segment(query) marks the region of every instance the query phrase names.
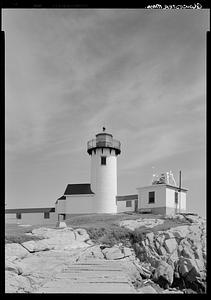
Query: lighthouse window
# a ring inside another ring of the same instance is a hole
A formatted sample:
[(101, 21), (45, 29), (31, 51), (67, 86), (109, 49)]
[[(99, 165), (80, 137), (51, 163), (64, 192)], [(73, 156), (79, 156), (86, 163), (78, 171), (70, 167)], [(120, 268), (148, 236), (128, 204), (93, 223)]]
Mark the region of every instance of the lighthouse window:
[(105, 156), (101, 156), (101, 165), (106, 165), (106, 157)]
[(149, 192), (149, 203), (155, 203), (155, 192), (153, 191), (151, 192)]

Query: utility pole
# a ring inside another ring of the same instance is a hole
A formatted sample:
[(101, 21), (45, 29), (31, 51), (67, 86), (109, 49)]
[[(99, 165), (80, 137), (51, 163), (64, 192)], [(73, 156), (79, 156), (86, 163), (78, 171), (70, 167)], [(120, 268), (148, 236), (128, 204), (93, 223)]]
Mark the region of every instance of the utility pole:
[(179, 200), (178, 198), (179, 202), (179, 212), (180, 214), (181, 206), (181, 169), (179, 172), (179, 188), (178, 192), (179, 190), (179, 196), (178, 194), (179, 198), (178, 196)]

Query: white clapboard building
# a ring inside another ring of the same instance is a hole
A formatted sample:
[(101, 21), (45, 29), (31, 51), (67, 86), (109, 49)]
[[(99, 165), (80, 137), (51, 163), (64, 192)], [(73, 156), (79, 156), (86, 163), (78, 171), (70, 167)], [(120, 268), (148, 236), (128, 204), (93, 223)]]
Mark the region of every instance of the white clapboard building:
[(182, 213), (186, 212), (186, 203), (187, 189), (181, 187), (181, 171), (180, 174), (180, 182), (178, 187), (177, 185), (172, 172), (163, 173), (159, 176), (155, 174), (153, 174), (152, 184), (148, 186), (137, 188), (138, 192), (138, 204), (140, 212), (150, 212), (154, 214), (170, 215), (178, 213)]

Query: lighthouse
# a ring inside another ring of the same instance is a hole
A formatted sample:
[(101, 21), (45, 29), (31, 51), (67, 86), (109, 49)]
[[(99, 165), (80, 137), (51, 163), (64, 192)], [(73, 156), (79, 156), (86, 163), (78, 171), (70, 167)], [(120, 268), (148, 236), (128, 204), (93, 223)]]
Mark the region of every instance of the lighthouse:
[(120, 146), (121, 146), (119, 141), (114, 139), (113, 138), (112, 134), (106, 132), (105, 126), (101, 133), (96, 134), (96, 138), (88, 141), (87, 146), (87, 151), (91, 158), (91, 189), (95, 194), (94, 207), (93, 209), (95, 213), (117, 213), (116, 197), (117, 195), (117, 156), (121, 153)]

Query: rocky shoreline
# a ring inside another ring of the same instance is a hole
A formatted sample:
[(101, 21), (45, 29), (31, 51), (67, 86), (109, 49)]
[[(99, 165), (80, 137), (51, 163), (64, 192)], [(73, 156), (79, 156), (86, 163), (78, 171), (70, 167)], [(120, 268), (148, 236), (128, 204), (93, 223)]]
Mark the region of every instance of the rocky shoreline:
[[(129, 281), (135, 289), (137, 293), (206, 293), (206, 221), (198, 216), (180, 215), (174, 218), (181, 223), (178, 225), (166, 230), (153, 231), (143, 234), (137, 235), (135, 240), (128, 247), (120, 243), (113, 246), (94, 243), (85, 229), (81, 228), (74, 229), (70, 227), (64, 228), (40, 228), (32, 230), (28, 235), (43, 238), (40, 240), (33, 240), (21, 243), (13, 243), (5, 245), (5, 293), (34, 293), (57, 273), (62, 271), (66, 267), (72, 263), (76, 263), (81, 261), (98, 260), (115, 261), (119, 263), (127, 276)], [(128, 220), (120, 222), (120, 226), (128, 228), (135, 231), (142, 224), (143, 220), (142, 218), (135, 220)], [(158, 218), (150, 223), (150, 220), (145, 220), (145, 227), (152, 228), (157, 224), (161, 223)]]

